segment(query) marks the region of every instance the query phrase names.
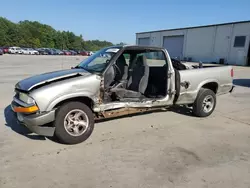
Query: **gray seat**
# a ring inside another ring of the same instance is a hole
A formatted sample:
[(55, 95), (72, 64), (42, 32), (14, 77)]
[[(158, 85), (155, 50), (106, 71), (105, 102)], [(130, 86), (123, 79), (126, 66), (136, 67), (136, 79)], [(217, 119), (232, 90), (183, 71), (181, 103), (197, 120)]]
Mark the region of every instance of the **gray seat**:
[(123, 55), (121, 55), (117, 60), (115, 64), (111, 67), (110, 67), (105, 76), (105, 80), (104, 78), (105, 84), (105, 88), (109, 88), (109, 87), (119, 83), (122, 82), (122, 83), (126, 83), (128, 75), (128, 64), (127, 66), (126, 61)]
[(146, 57), (143, 55), (139, 55), (141, 56), (138, 56), (134, 66), (133, 69), (132, 73), (128, 81), (127, 86), (126, 88), (115, 88), (111, 89), (111, 92), (115, 93), (115, 94), (119, 99), (126, 98), (139, 98), (143, 97), (143, 96), (148, 84), (149, 72), (149, 68), (146, 61)]
[(124, 55), (120, 55), (115, 64), (116, 72), (116, 74), (114, 80), (117, 82), (119, 82), (127, 80), (128, 72), (128, 64), (127, 66), (126, 61)]

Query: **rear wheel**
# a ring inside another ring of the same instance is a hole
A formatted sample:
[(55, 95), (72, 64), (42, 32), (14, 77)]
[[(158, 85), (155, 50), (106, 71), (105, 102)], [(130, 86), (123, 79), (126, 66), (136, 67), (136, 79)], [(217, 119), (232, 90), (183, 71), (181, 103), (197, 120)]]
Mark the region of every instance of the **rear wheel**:
[(209, 89), (201, 88), (193, 105), (193, 114), (198, 117), (206, 117), (210, 115), (214, 111), (216, 104), (216, 97), (215, 93), (211, 90)]
[(90, 136), (93, 131), (94, 127), (94, 118), (93, 114), (91, 110), (88, 106), (83, 103), (79, 102), (70, 102), (65, 104), (59, 108), (56, 114), (56, 119), (54, 123), (56, 129), (55, 130), (55, 136), (61, 143), (70, 144), (75, 144), (80, 143), (84, 141)]

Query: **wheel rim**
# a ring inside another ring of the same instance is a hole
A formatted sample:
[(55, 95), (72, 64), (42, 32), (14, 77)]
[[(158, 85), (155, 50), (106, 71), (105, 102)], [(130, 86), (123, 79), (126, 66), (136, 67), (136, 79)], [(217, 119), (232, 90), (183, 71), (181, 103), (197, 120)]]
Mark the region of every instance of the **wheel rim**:
[(79, 136), (85, 133), (89, 125), (89, 120), (87, 114), (83, 111), (79, 109), (74, 109), (76, 110), (72, 110), (65, 116), (64, 121), (64, 127), (68, 134), (70, 134), (72, 136)]
[(213, 110), (214, 104), (214, 98), (210, 95), (209, 95), (205, 97), (203, 101), (203, 106), (202, 104), (203, 110), (206, 114), (207, 113), (211, 112), (212, 108)]

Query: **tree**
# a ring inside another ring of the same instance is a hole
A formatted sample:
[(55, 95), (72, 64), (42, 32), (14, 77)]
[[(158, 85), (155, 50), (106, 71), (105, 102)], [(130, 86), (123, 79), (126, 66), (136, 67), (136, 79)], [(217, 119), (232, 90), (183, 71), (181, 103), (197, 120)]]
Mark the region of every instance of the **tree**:
[(122, 42), (119, 43), (115, 45), (122, 45), (120, 46), (127, 45), (126, 43)]
[(43, 24), (36, 21), (30, 21), (26, 20), (18, 22), (19, 23), (14, 23), (6, 19), (7, 18), (0, 17), (0, 46), (21, 46), (37, 48), (38, 47), (52, 48), (63, 49), (71, 49), (82, 50), (82, 49), (94, 51), (104, 47), (113, 45), (111, 42), (95, 40), (89, 41), (84, 41), (82, 35), (77, 36), (73, 32), (69, 31), (57, 31), (49, 25)]

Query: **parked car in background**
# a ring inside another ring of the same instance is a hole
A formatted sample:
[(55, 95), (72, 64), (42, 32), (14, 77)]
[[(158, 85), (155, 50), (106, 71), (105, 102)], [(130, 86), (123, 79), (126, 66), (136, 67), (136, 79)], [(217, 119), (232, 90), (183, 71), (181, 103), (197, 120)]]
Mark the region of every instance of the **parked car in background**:
[(67, 50), (63, 50), (64, 55), (71, 55), (71, 52)]
[(56, 49), (50, 49), (53, 51), (53, 55), (58, 55)]
[(80, 54), (81, 51), (79, 50), (73, 49), (69, 49), (77, 53), (78, 54)]
[(55, 55), (55, 53), (52, 49), (46, 48), (45, 50), (48, 54), (49, 55)]
[(9, 53), (9, 47), (3, 46), (5, 47), (2, 47), (3, 52), (4, 54)]
[(94, 54), (92, 51), (88, 51), (88, 56), (90, 56)]
[(80, 55), (84, 56), (88, 56), (88, 52), (83, 50), (83, 51), (80, 52)]
[(0, 48), (0, 55), (3, 55), (4, 53), (2, 48)]
[(22, 54), (27, 55), (29, 54), (29, 52), (27, 48), (21, 48)]
[(48, 52), (43, 48), (37, 48), (36, 50), (38, 51), (40, 55), (48, 55)]
[(73, 50), (69, 50), (70, 53), (71, 51), (71, 55), (77, 55), (77, 52)]
[(22, 49), (19, 47), (10, 47), (9, 49), (9, 53), (12, 54), (22, 54)]
[(39, 53), (36, 49), (32, 48), (28, 48), (32, 55), (39, 55)]
[(64, 55), (63, 51), (59, 50), (60, 49), (55, 49), (55, 54), (58, 55)]
[(61, 50), (57, 49), (53, 49), (55, 48), (51, 49), (52, 50), (54, 55), (63, 55), (63, 52)]
[(23, 48), (21, 49), (22, 53), (22, 54), (29, 55), (39, 55), (39, 52), (38, 51), (31, 48)]

